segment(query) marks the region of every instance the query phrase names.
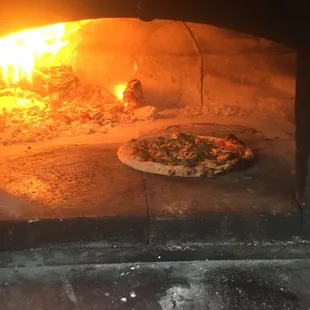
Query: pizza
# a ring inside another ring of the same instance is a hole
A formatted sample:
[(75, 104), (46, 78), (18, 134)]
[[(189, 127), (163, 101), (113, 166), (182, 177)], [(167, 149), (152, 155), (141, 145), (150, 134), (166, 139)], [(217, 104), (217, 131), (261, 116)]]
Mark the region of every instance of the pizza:
[(138, 139), (133, 139), (118, 149), (118, 158), (124, 164), (139, 171), (164, 175), (184, 177), (197, 177), (206, 176), (210, 177), (234, 170), (240, 170), (250, 166), (254, 162), (255, 156), (252, 150), (247, 147), (245, 143), (232, 134), (228, 135), (226, 138), (222, 138), (184, 133), (175, 133), (170, 135), (142, 138)]

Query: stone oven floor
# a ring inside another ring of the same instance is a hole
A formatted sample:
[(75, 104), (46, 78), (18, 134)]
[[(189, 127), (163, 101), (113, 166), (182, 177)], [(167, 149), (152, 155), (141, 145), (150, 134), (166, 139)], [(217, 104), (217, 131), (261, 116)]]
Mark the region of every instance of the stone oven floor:
[(23, 309), (27, 310), (44, 309), (56, 310), (75, 309), (88, 309), (99, 310), (112, 309), (129, 310), (134, 309), (141, 310), (204, 309), (208, 310), (221, 309), (241, 310), (250, 309), (288, 309), (293, 310), (310, 308), (309, 290), (310, 280), (310, 264), (308, 260), (281, 260), (245, 261), (210, 261), (137, 263), (60, 266), (47, 266), (19, 268), (1, 268), (0, 285), (1, 289), (0, 294), (1, 310), (16, 310)]
[[(213, 121), (193, 119), (178, 123), (153, 122), (135, 125), (129, 128), (120, 128), (108, 135), (94, 135), (60, 139), (42, 143), (22, 145), (2, 146), (0, 166), (2, 172), (0, 178), (1, 193), (0, 220), (34, 220), (38, 219), (125, 216), (138, 216), (156, 218), (178, 218), (199, 217), (211, 214), (274, 214), (293, 213), (299, 211), (293, 199), (294, 141), (292, 134), (288, 129), (279, 130), (279, 126), (272, 126), (273, 130), (268, 130), (268, 135), (249, 120), (251, 127), (239, 125), (237, 119), (234, 126), (228, 125), (228, 121), (223, 119), (220, 125), (216, 125), (213, 117)], [(257, 154), (257, 163), (246, 171), (232, 173), (210, 179), (194, 179), (158, 176), (135, 171), (120, 163), (116, 154), (117, 148), (125, 141), (145, 134), (151, 135), (169, 131), (181, 131), (222, 136), (232, 132), (245, 141)]]

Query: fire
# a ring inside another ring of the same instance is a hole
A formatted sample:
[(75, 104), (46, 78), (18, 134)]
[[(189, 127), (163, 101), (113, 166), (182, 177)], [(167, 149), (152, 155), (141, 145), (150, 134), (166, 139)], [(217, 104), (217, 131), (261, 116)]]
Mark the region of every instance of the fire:
[(127, 86), (127, 84), (117, 84), (114, 88), (114, 92), (116, 97), (120, 100), (123, 100), (123, 94)]
[[(124, 97), (123, 94), (127, 87), (127, 84), (117, 84), (114, 88), (114, 92), (116, 97), (121, 101), (124, 101)], [(124, 102), (124, 106), (127, 107), (128, 105), (128, 103), (126, 102)]]
[[(129, 103), (128, 102), (124, 102), (124, 96), (124, 92), (128, 86), (128, 83), (124, 83), (122, 84), (117, 84), (114, 88), (114, 94), (116, 98), (124, 103), (124, 107), (127, 107)], [(133, 76), (136, 71), (137, 71), (138, 67), (136, 62), (134, 60), (133, 65)]]
[(2, 69), (3, 79), (7, 85), (12, 85), (23, 79), (31, 80), (33, 70), (39, 61), (44, 57), (45, 66), (55, 54), (57, 54), (62, 47), (69, 43), (65, 40), (66, 28), (65, 23), (60, 23), (39, 28), (27, 30), (0, 38), (0, 68)]

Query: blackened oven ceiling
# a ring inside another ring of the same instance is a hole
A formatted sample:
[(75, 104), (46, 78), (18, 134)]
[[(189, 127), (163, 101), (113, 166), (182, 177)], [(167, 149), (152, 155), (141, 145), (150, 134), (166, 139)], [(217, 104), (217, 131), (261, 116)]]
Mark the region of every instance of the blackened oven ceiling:
[(267, 0), (252, 2), (246, 0), (238, 1), (237, 6), (234, 2), (222, 0), (210, 0), (172, 1), (168, 2), (163, 0), (116, 0), (112, 1), (106, 0), (74, 0), (66, 2), (59, 0), (46, 0), (17, 1), (3, 0), (0, 6), (0, 36), (27, 28), (36, 27), (59, 22), (108, 17), (132, 17), (144, 20), (162, 19), (186, 21), (204, 23), (245, 33), (275, 41), (294, 48), (305, 48), (310, 46), (310, 32), (308, 31), (310, 23), (308, 16), (310, 5), (309, 1), (301, 1), (293, 3)]

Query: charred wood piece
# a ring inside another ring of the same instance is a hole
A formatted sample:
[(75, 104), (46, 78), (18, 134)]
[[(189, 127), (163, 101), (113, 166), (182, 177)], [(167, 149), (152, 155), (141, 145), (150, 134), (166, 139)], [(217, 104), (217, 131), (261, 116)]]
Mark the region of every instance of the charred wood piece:
[(123, 99), (130, 107), (135, 108), (141, 107), (145, 105), (144, 97), (143, 92), (141, 81), (137, 79), (135, 79), (127, 83), (127, 87), (123, 93)]

